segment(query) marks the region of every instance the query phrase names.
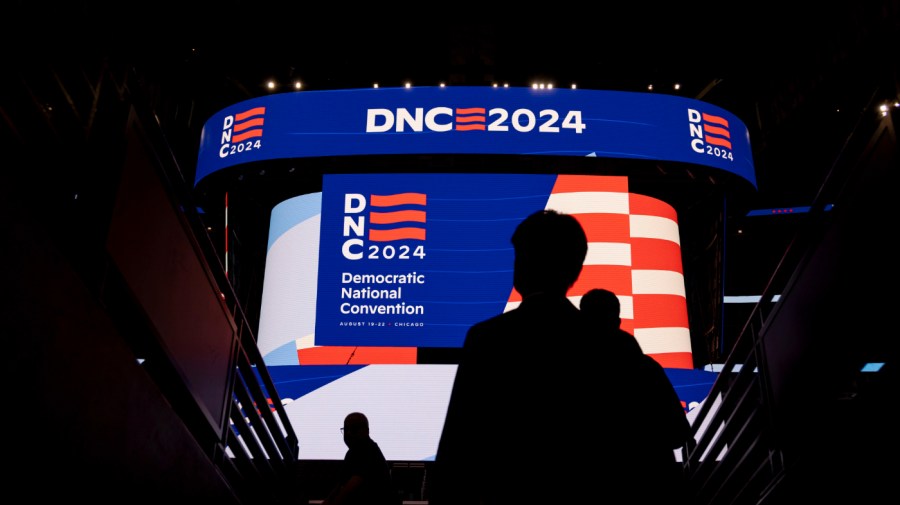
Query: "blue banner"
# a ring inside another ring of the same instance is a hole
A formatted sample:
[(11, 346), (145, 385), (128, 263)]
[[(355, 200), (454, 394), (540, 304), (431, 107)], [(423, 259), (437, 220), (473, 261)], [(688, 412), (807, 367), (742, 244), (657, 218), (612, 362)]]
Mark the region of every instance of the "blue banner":
[(470, 324), (503, 312), (511, 294), (513, 257), (510, 236), (524, 217), (547, 204), (557, 175), (434, 174), (404, 174), (395, 178), (385, 174), (328, 174), (323, 181), (315, 339), (317, 345), (429, 347), (460, 347)]
[(742, 121), (729, 112), (705, 102), (671, 95), (599, 90), (466, 87), (423, 87), (296, 92), (272, 95), (244, 101), (220, 111), (206, 122), (201, 137), (195, 184), (216, 171), (239, 164), (273, 159), (356, 155), (453, 154), (494, 154), (592, 157), (675, 161), (711, 167), (738, 175), (757, 187), (748, 130)]

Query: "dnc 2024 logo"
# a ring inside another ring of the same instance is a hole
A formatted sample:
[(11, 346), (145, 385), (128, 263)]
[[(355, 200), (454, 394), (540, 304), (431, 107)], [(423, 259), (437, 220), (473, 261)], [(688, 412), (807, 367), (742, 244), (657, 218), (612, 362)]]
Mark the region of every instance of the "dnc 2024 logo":
[(734, 159), (728, 120), (723, 117), (706, 113), (693, 109), (687, 109), (690, 128), (691, 147), (695, 152), (730, 160)]
[[(427, 197), (426, 193), (409, 192), (386, 195), (365, 195), (357, 193), (344, 194), (344, 200), (342, 234), (345, 239), (341, 248), (342, 256), (349, 260), (407, 260), (415, 258), (424, 259), (427, 215), (426, 209)], [(410, 241), (419, 243), (410, 245)], [(392, 242), (403, 242), (396, 245)]]
[(262, 145), (261, 141), (265, 119), (266, 107), (256, 107), (240, 113), (226, 116), (223, 121), (222, 135), (220, 140), (219, 157), (223, 158), (240, 153), (260, 149)]
[(385, 108), (367, 109), (366, 133), (403, 132), (408, 130), (414, 132), (465, 132), (472, 131), (507, 132), (511, 129), (521, 133), (528, 133), (536, 130), (540, 133), (558, 133), (569, 131), (580, 134), (587, 128), (582, 119), (582, 111), (572, 110), (562, 113), (554, 109), (542, 109), (536, 114), (531, 109), (520, 108), (511, 112), (502, 108), (468, 107), (463, 108), (435, 107), (427, 110), (423, 108), (399, 108), (393, 111)]

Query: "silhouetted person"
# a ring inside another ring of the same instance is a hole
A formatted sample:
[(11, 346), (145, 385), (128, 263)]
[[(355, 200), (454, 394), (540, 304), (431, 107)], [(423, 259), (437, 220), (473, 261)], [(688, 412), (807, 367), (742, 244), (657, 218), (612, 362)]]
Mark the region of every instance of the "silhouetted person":
[(644, 355), (643, 351), (635, 337), (621, 328), (620, 302), (616, 294), (611, 291), (600, 288), (594, 288), (585, 293), (582, 297), (579, 306), (584, 316), (588, 318), (592, 327), (609, 334), (608, 338), (611, 344), (620, 345), (626, 352), (636, 355)]
[[(624, 400), (622, 407), (631, 411), (622, 413), (632, 422), (630, 429), (632, 442), (620, 461), (626, 474), (626, 481), (633, 480), (634, 490), (629, 499), (637, 503), (664, 503), (673, 505), (686, 503), (682, 470), (675, 457), (674, 450), (683, 446), (690, 436), (690, 426), (679, 398), (664, 369), (656, 360), (644, 353), (635, 337), (621, 328), (620, 303), (616, 294), (608, 290), (596, 288), (587, 292), (581, 299), (580, 308), (584, 316), (596, 329), (598, 336), (615, 346), (626, 349), (626, 361), (620, 369), (623, 389), (629, 397)], [(634, 369), (628, 363), (633, 360), (638, 364)]]
[(523, 300), (517, 308), (473, 325), (467, 332), (431, 477), (429, 501), (432, 505), (559, 503), (567, 501), (593, 503), (599, 495), (612, 497), (606, 487), (609, 475), (604, 474), (610, 443), (612, 404), (616, 404), (614, 377), (606, 372), (604, 364), (622, 358), (603, 354), (595, 330), (589, 329), (579, 311), (567, 297), (567, 292), (580, 275), (587, 250), (587, 237), (579, 222), (573, 216), (548, 210), (530, 214), (517, 227), (511, 239), (515, 254), (513, 284)]
[(368, 418), (363, 414), (356, 411), (345, 416), (342, 430), (344, 441), (348, 448), (341, 466), (338, 484), (323, 501), (323, 505), (399, 505), (402, 501), (392, 479), (390, 467), (376, 442), (370, 438)]

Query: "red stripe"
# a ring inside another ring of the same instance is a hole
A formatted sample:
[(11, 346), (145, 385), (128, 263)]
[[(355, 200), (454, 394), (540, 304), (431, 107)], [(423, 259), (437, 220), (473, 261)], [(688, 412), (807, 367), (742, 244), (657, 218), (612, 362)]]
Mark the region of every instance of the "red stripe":
[(460, 131), (475, 131), (473, 130), (481, 131), (485, 131), (485, 125), (481, 124), (465, 125), (461, 125), (457, 124), (455, 127), (455, 130)]
[(585, 231), (589, 242), (606, 242), (629, 243), (630, 239), (630, 231), (629, 216), (626, 214), (601, 214), (575, 214), (574, 216), (581, 224)]
[(404, 210), (406, 211), (384, 212), (370, 212), (370, 222), (374, 224), (390, 224), (409, 221), (425, 223), (426, 221), (426, 212), (417, 210)]
[(627, 176), (605, 176), (583, 175), (559, 175), (553, 188), (552, 193), (584, 192), (588, 191), (611, 192), (617, 192), (628, 193), (628, 180)]
[(677, 295), (647, 294), (634, 294), (632, 298), (635, 323), (635, 328), (652, 328), (669, 327), (690, 328), (687, 314), (687, 306), (685, 297)]
[(727, 140), (715, 137), (705, 136), (704, 138), (705, 142), (709, 144), (721, 146), (731, 150), (732, 144)]
[(255, 129), (253, 130), (249, 130), (245, 133), (233, 135), (232, 142), (239, 143), (248, 138), (257, 137), (261, 137), (264, 132), (260, 129)]
[(415, 364), (417, 359), (417, 347), (364, 347), (342, 346), (322, 346), (297, 350), (298, 362), (302, 365), (345, 365), (350, 358), (349, 364), (363, 365), (374, 364)]
[(703, 120), (707, 122), (718, 124), (727, 128), (729, 126), (728, 121), (724, 117), (712, 115), (711, 114), (703, 113), (702, 116)]
[(370, 205), (377, 207), (383, 207), (407, 204), (426, 205), (426, 194), (420, 193), (400, 193), (402, 194), (386, 195), (370, 195)]
[(632, 215), (648, 215), (668, 218), (678, 223), (677, 215), (673, 207), (662, 201), (648, 196), (631, 193), (629, 196), (629, 210)]
[(481, 116), (461, 117), (457, 117), (456, 120), (457, 123), (461, 123), (484, 122), (485, 120), (485, 116)]
[(260, 117), (234, 124), (233, 131), (236, 132), (243, 131), (251, 127), (256, 126), (262, 126), (264, 123), (264, 118)]
[(690, 352), (672, 352), (670, 353), (650, 353), (649, 356), (656, 360), (659, 364), (665, 368), (686, 369), (693, 369), (693, 360)]
[(630, 241), (632, 245), (631, 252), (632, 269), (637, 270), (665, 270), (683, 273), (682, 258), (681, 256), (682, 252), (679, 244), (667, 240), (648, 238), (634, 238)]
[(235, 114), (235, 121), (241, 121), (247, 118), (252, 116), (261, 115), (265, 114), (265, 107), (257, 107), (241, 113)]
[(710, 125), (706, 125), (703, 130), (707, 133), (710, 133), (722, 136), (730, 139), (730, 132), (726, 129)]
[(456, 108), (455, 111), (457, 115), (462, 114), (479, 114), (483, 115), (486, 113), (486, 109), (482, 107), (474, 107), (470, 108)]
[(425, 230), (420, 228), (405, 227), (388, 230), (381, 230), (369, 229), (369, 240), (376, 242), (385, 242), (406, 239), (421, 240), (425, 240)]

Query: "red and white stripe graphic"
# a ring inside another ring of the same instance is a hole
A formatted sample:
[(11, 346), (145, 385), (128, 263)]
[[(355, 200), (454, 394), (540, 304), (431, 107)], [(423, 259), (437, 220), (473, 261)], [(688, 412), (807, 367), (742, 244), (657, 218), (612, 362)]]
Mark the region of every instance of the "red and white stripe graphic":
[[(677, 217), (673, 208), (664, 202), (647, 196), (629, 193), (627, 176), (594, 176), (560, 175), (545, 208), (573, 215), (583, 225), (588, 237), (589, 247), (583, 270), (577, 282), (569, 291), (569, 299), (578, 306), (582, 295), (592, 288), (605, 288), (617, 294), (621, 305), (622, 328), (635, 336), (645, 353), (650, 355), (666, 368), (693, 368), (692, 355)], [(521, 297), (514, 289), (506, 309), (515, 308), (521, 301)]]

